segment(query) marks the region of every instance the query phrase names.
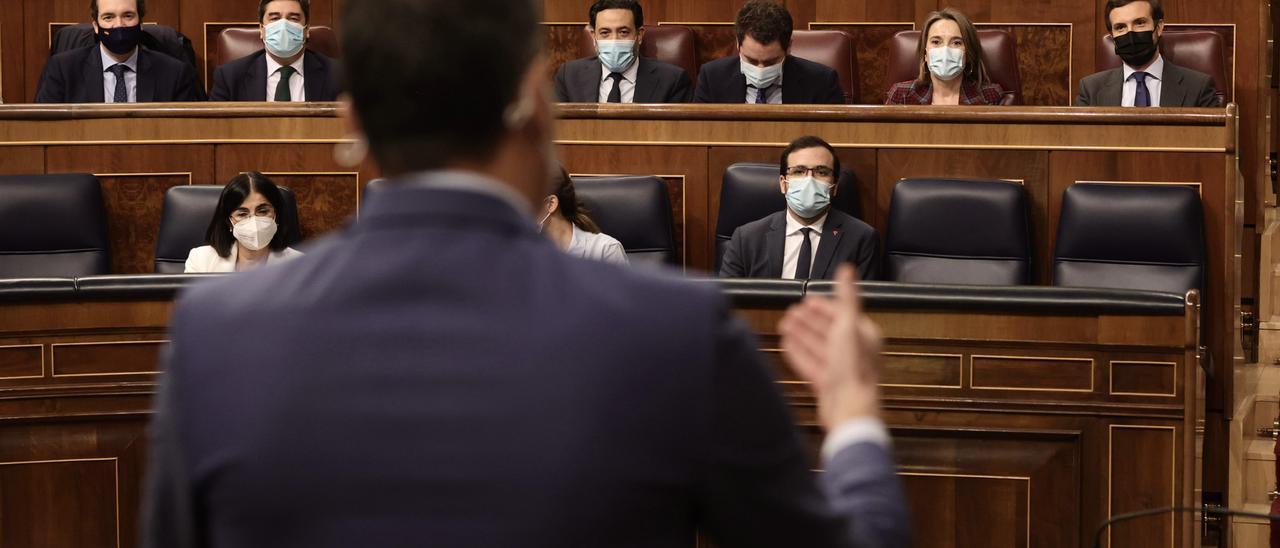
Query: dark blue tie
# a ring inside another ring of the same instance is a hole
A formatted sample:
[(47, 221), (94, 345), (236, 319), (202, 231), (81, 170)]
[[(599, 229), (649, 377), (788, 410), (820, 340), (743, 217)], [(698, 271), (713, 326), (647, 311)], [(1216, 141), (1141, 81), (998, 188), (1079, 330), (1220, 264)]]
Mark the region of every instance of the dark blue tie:
[(769, 88), (757, 88), (756, 104), (768, 104), (768, 98), (767, 93)]
[(130, 68), (124, 64), (115, 64), (108, 69), (115, 75), (115, 87), (114, 91), (113, 102), (118, 103), (128, 103), (128, 92), (126, 84), (125, 74)]
[(1131, 78), (1135, 80), (1137, 84), (1134, 105), (1136, 107), (1151, 107), (1150, 93), (1145, 81), (1150, 74), (1145, 72), (1133, 72)]
[(810, 235), (814, 229), (808, 227), (799, 229), (804, 238), (799, 251), (795, 279), (800, 280), (806, 280), (810, 278), (810, 273), (812, 261), (812, 245)]

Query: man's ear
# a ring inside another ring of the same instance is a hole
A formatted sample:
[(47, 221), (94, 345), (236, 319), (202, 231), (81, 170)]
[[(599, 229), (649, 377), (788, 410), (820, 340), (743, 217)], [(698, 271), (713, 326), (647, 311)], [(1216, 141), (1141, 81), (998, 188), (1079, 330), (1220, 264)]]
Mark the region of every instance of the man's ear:
[(637, 29), (637, 33), (636, 44), (637, 48), (643, 43), (643, 39), (645, 35), (646, 31), (646, 27), (642, 26)]
[(1159, 21), (1155, 27), (1155, 35), (1157, 39), (1162, 37), (1164, 28), (1164, 21)]
[(787, 182), (785, 176), (779, 175), (779, 184), (780, 192), (785, 195), (787, 191)]
[(259, 39), (265, 41), (265, 25), (260, 22), (259, 25)]

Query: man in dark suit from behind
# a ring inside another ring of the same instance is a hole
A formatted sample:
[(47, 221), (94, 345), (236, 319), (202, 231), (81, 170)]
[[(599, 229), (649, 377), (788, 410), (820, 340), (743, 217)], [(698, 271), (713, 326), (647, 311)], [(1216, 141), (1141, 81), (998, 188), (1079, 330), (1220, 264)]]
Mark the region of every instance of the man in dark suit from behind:
[(93, 28), (98, 43), (53, 55), (47, 60), (38, 85), (35, 103), (107, 103), (178, 102), (199, 100), (198, 85), (193, 68), (184, 62), (140, 46), (144, 33), (142, 27), (146, 9), (145, 0), (92, 0), (90, 6)]
[(555, 77), (557, 101), (587, 103), (688, 103), (692, 96), (692, 81), (684, 69), (670, 64), (640, 56), (639, 52), (645, 33), (642, 5), (634, 0), (597, 0), (589, 9), (590, 31), (597, 50), (597, 56), (568, 62), (561, 66)]
[(389, 182), (366, 201), (360, 219), (294, 261), (193, 286), (179, 299), (171, 319), (171, 348), (153, 419), (143, 546), (390, 547), (554, 547), (577, 546), (688, 547), (700, 527), (724, 546), (908, 546), (905, 505), (876, 401), (874, 368), (835, 367), (845, 375), (814, 375), (823, 424), (830, 427), (820, 491), (785, 405), (750, 335), (716, 288), (568, 256), (537, 231), (533, 211), (554, 189), (553, 107), (536, 0), (364, 0), (345, 3), (342, 32), (346, 80), (353, 101), (349, 130), (361, 134)]
[(310, 0), (260, 0), (259, 13), (260, 35), (264, 43), (264, 49), (219, 67), (215, 70), (213, 87), (210, 96), (210, 101), (232, 101), (312, 102), (335, 101), (341, 90), (337, 63), (324, 55), (306, 48), (305, 44), (310, 35)]
[(1163, 58), (1159, 50), (1164, 28), (1164, 11), (1160, 0), (1108, 0), (1104, 8), (1104, 22), (1114, 41), (1115, 54), (1123, 61), (1122, 67), (1096, 73), (1082, 78), (1076, 106), (1175, 107), (1218, 107), (1221, 103), (1216, 95), (1212, 76), (1174, 64)]
[(837, 180), (841, 165), (833, 147), (818, 137), (804, 136), (790, 143), (781, 153), (779, 187), (787, 202), (786, 209), (739, 227), (734, 231), (726, 248), (719, 273), (722, 278), (832, 279), (840, 264), (850, 263), (856, 266), (862, 279), (877, 279), (880, 273), (879, 238), (877, 231), (862, 221), (831, 207), (832, 198), (839, 189)]
[(748, 0), (736, 15), (735, 28), (739, 52), (735, 55), (712, 61), (701, 66), (694, 101), (698, 103), (797, 104), (846, 104), (836, 71), (827, 66), (789, 55), (793, 30), (793, 19), (785, 7), (770, 0)]

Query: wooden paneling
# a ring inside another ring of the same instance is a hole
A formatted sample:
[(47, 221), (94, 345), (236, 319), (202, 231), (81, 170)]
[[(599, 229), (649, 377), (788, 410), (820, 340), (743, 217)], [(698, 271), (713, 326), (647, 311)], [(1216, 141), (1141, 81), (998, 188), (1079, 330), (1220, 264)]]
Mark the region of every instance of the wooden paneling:
[(960, 354), (947, 354), (900, 352), (884, 352), (881, 375), (881, 384), (887, 386), (945, 388), (962, 388), (964, 356)]
[(1178, 368), (1177, 362), (1153, 361), (1126, 361), (1115, 360), (1110, 363), (1110, 390), (1112, 394), (1125, 394), (1171, 396), (1176, 396), (1176, 387)]
[(159, 340), (145, 340), (141, 341), (121, 341), (87, 342), (52, 344), (51, 373), (53, 377), (81, 377), (135, 375), (144, 375), (156, 373), (161, 355), (167, 345), (167, 341)]
[(673, 24), (681, 24), (687, 26), (694, 32), (697, 55), (697, 62), (699, 66), (711, 61), (736, 54), (737, 41), (732, 19), (712, 19), (708, 20), (688, 19), (677, 19), (669, 22)]
[(1064, 56), (1062, 52), (1070, 52), (1073, 26), (1069, 24), (1047, 24), (1026, 25), (987, 23), (979, 23), (978, 29), (999, 29), (1007, 31), (1014, 37), (1017, 49), (1017, 57), (1024, 104), (1042, 106), (1070, 106), (1076, 97), (1072, 82), (1071, 54)]
[(0, 379), (43, 377), (44, 373), (43, 359), (44, 353), (42, 345), (20, 345), (0, 346)]
[(550, 60), (550, 64), (553, 71), (558, 69), (562, 64), (579, 58), (578, 51), (578, 45), (582, 31), (582, 23), (570, 22), (566, 24), (550, 23), (544, 25), (546, 36), (546, 45)]
[(927, 13), (938, 8), (937, 0), (906, 0), (895, 2), (885, 2), (877, 0), (814, 0), (816, 7), (816, 21), (833, 22), (874, 21), (908, 21), (921, 22)]
[(43, 147), (33, 146), (26, 146), (22, 147), (9, 147), (5, 149), (3, 154), (0, 154), (0, 174), (24, 174), (43, 173), (45, 169), (45, 152)]
[(1095, 362), (1091, 359), (1050, 356), (1009, 356), (975, 355), (970, 357), (970, 381), (973, 388), (989, 390), (1025, 390), (1071, 392), (1093, 392)]
[[(1109, 510), (1112, 515), (1168, 506), (1178, 505), (1177, 487), (1179, 480), (1176, 471), (1178, 464), (1177, 429), (1170, 427), (1111, 425), (1109, 455), (1111, 464), (1109, 472), (1108, 496)], [(1118, 547), (1126, 546), (1169, 547), (1175, 546), (1175, 523), (1172, 514), (1166, 513), (1115, 524), (1109, 532), (1109, 546)]]
[(884, 104), (887, 98), (887, 91), (895, 82), (887, 81), (889, 47), (890, 41), (897, 32), (914, 29), (914, 23), (904, 20), (903, 22), (877, 23), (815, 23), (809, 26), (814, 30), (841, 30), (850, 36), (857, 60), (858, 75), (860, 86), (860, 95), (854, 102), (861, 104)]
[(0, 0), (0, 102), (13, 103), (21, 103), (30, 100), (26, 88), (27, 75), (25, 65), (25, 22), (23, 16), (23, 0)]

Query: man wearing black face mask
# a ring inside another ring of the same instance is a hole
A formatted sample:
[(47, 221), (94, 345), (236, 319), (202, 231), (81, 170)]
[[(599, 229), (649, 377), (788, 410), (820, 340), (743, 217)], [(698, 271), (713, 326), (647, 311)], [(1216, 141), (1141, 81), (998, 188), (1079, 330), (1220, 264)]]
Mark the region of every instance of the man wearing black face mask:
[(1122, 67), (1093, 74), (1081, 80), (1080, 93), (1076, 101), (1077, 106), (1196, 107), (1220, 107), (1211, 76), (1166, 61), (1159, 52), (1160, 40), (1164, 29), (1162, 0), (1108, 0), (1104, 9), (1104, 20), (1114, 40), (1115, 53), (1124, 63)]
[(98, 44), (57, 54), (48, 59), (41, 77), (35, 103), (117, 103), (198, 101), (197, 83), (193, 69), (185, 63), (142, 47), (145, 0), (92, 0), (90, 9)]

